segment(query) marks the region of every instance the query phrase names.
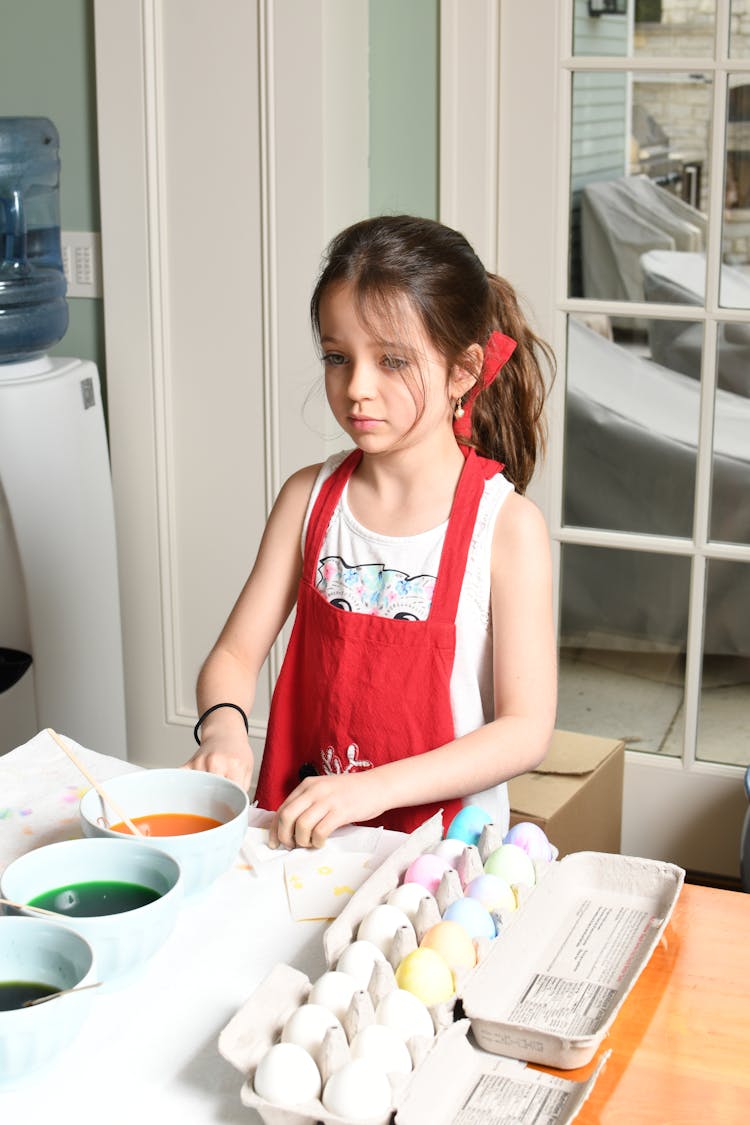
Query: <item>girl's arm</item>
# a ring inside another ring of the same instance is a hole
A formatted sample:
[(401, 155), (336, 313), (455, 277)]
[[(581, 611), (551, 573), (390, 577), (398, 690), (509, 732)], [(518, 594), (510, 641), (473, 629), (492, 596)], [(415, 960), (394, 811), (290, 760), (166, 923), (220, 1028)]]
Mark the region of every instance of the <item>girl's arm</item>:
[[(297, 471), (283, 486), (275, 503), (264, 532), (253, 569), (218, 639), (200, 671), (197, 687), (197, 703), (199, 715), (216, 703), (228, 702), (237, 704), (248, 716), (253, 705), (259, 672), (294, 603), (302, 566), (301, 537), (305, 512), (319, 465)], [(253, 756), (240, 714), (232, 708), (221, 708), (207, 716), (200, 729), (201, 746), (186, 765), (190, 768), (221, 774), (248, 788), (253, 776)]]
[(556, 647), (552, 608), (552, 587), (549, 536), (540, 512), (531, 501), (514, 493), (507, 497), (496, 520), (492, 551), (491, 596), (493, 629), (495, 720), (435, 750), (355, 774), (305, 779), (283, 803), (271, 827), (271, 843), (319, 847), (333, 830), (341, 825), (374, 818), (388, 809), (469, 796), (536, 767), (546, 754), (554, 727), (557, 699)]

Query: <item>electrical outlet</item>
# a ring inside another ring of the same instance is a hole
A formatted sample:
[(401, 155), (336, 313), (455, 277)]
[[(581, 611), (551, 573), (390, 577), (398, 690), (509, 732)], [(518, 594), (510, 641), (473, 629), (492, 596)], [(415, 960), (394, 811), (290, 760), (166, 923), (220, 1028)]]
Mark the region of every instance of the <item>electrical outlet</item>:
[(101, 240), (98, 232), (68, 232), (62, 231), (61, 242), (63, 266), (67, 284), (67, 297), (101, 297)]

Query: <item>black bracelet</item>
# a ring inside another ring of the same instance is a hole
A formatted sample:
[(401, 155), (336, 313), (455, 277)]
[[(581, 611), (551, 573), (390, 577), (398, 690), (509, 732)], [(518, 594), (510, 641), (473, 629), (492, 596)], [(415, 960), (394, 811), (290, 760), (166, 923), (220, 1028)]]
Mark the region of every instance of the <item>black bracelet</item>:
[(206, 718), (213, 712), (221, 708), (227, 707), (237, 710), (242, 717), (246, 732), (249, 733), (249, 725), (248, 718), (243, 709), (238, 704), (227, 702), (216, 704), (208, 708), (198, 719), (194, 727), (194, 737), (197, 744), (201, 745), (198, 732), (201, 725)]

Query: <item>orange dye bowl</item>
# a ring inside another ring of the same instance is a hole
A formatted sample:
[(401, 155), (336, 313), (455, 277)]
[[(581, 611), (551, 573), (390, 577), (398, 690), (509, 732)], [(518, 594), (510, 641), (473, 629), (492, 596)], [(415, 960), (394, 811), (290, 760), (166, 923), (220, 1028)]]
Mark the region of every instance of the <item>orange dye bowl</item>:
[[(249, 803), (247, 794), (237, 783), (214, 774), (178, 768), (136, 770), (108, 780), (103, 787), (122, 811), (143, 833), (142, 840), (175, 857), (182, 869), (185, 895), (190, 895), (203, 890), (234, 863), (247, 830)], [(118, 814), (108, 808), (93, 787), (83, 795), (78, 809), (83, 835), (133, 840), (134, 836)]]

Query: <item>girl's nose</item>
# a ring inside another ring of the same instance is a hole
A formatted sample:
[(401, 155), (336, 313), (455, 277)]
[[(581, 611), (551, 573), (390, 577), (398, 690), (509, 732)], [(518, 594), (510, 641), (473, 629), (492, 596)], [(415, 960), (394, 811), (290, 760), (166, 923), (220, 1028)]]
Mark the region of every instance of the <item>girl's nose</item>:
[(348, 386), (348, 395), (354, 402), (374, 397), (375, 372), (372, 365), (366, 360), (352, 361)]

